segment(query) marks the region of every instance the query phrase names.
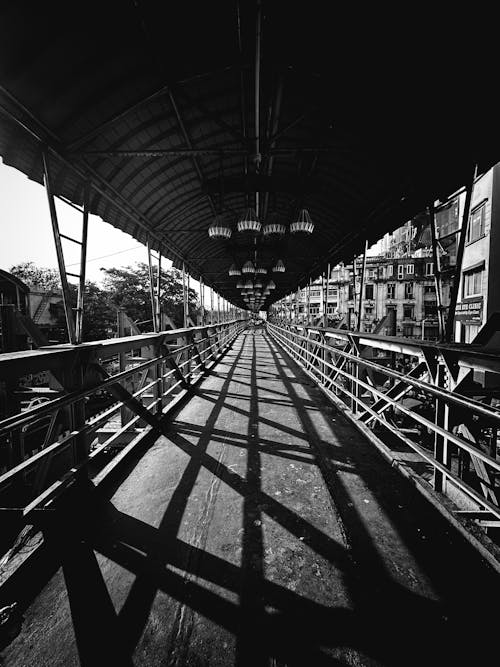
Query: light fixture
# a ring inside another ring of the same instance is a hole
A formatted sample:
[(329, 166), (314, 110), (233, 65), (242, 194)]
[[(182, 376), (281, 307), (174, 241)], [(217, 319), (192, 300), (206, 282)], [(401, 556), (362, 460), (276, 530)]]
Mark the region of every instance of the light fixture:
[(290, 232), (293, 233), (301, 232), (308, 233), (312, 233), (314, 229), (314, 225), (311, 220), (309, 213), (306, 209), (301, 209), (298, 216), (298, 219), (290, 225)]
[(243, 264), (241, 271), (246, 274), (255, 273), (255, 268), (252, 262), (252, 261), (249, 260)]
[(276, 288), (276, 285), (273, 280), (270, 280), (267, 285), (267, 289), (271, 290)]
[(239, 270), (234, 262), (229, 269), (228, 272), (230, 276), (240, 276), (241, 274), (240, 268)]
[(266, 275), (267, 273), (267, 269), (263, 267), (256, 267), (255, 269), (255, 273), (258, 274)]
[[(266, 223), (262, 229), (262, 234), (266, 237), (273, 235), (282, 236), (286, 233), (286, 229), (285, 225), (277, 222), (272, 222), (270, 223)], [(277, 216), (274, 217), (277, 219)]]
[(269, 296), (270, 294), (271, 293), (269, 288), (267, 288), (263, 291), (263, 295), (265, 296)]
[(210, 238), (215, 239), (228, 239), (232, 236), (232, 231), (230, 227), (229, 227), (216, 216), (214, 221), (208, 229), (208, 234)]
[(282, 273), (285, 272), (285, 266), (282, 260), (280, 259), (279, 259), (273, 268), (273, 272), (278, 272)]
[(244, 232), (248, 231), (257, 233), (261, 231), (262, 226), (260, 222), (257, 217), (255, 210), (252, 208), (247, 208), (242, 218), (241, 217), (237, 224), (237, 228), (239, 232)]
[(244, 280), (238, 280), (236, 286), (237, 289), (243, 289), (245, 284), (243, 281)]
[(248, 290), (253, 290), (253, 282), (251, 280), (247, 280), (244, 286), (245, 289)]
[(257, 279), (254, 283), (254, 287), (258, 289), (261, 289), (263, 286), (263, 284), (261, 280)]

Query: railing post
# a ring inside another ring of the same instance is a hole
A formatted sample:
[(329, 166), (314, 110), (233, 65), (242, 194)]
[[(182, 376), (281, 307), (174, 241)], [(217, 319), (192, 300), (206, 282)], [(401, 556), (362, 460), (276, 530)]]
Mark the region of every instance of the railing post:
[[(358, 412), (359, 392), (359, 387), (358, 383), (359, 377), (359, 364), (353, 359), (350, 363), (350, 372), (353, 377), (350, 381), (350, 388), (351, 392), (354, 396), (351, 397), (351, 410), (354, 416)], [(359, 356), (359, 350), (358, 341), (352, 336), (348, 336), (351, 347), (351, 354), (357, 357)]]
[[(434, 458), (439, 462), (449, 466), (447, 441), (439, 434), (435, 432), (434, 443)], [(440, 399), (436, 398), (435, 403), (435, 424), (442, 427), (446, 428), (448, 420), (448, 410), (446, 404)], [(434, 470), (434, 490), (438, 492), (443, 492), (445, 485), (445, 477), (441, 471), (436, 468)], [(446, 374), (446, 370), (444, 364), (438, 364), (437, 371), (434, 383), (439, 387), (443, 388), (445, 384)]]

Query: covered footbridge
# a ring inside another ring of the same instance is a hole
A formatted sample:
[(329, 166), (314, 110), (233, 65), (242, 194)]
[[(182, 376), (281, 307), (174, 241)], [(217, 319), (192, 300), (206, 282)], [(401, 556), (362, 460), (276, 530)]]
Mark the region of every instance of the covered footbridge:
[[(472, 344), (455, 342), (453, 324), (474, 181), (500, 159), (495, 112), (472, 92), (489, 90), (494, 72), (487, 27), (476, 30), (473, 16), (423, 14), (403, 18), (368, 10), (274, 2), (165, 3), (137, 0), (105, 3), (5, 3), (0, 10), (0, 153), (2, 160), (45, 186), (60, 274), (69, 342), (20, 350), (8, 341), (16, 304), (2, 304), (0, 460), (1, 517), (0, 648), (4, 665), (365, 665), (490, 664), (496, 656), (500, 508), (498, 443), (500, 370), (499, 317), (493, 314)], [(459, 190), (465, 193), (455, 275), (447, 305), (438, 302), (439, 341), (425, 341), (360, 331), (359, 324), (337, 329), (299, 317), (292, 296), (336, 264), (365, 254), (368, 246), (419, 213), (428, 216), (436, 262), (436, 294), (441, 295), (434, 208)], [(83, 339), (88, 215), (93, 213), (147, 245), (151, 283), (151, 329), (92, 343)], [(166, 328), (159, 279), (163, 257), (200, 285), (200, 322), (189, 321), (186, 298), (182, 328)], [(44, 372), (61, 390), (25, 410), (17, 394), (29, 376)], [(58, 209), (63, 204), (81, 212), (81, 227), (70, 237), (59, 232)], [(73, 274), (66, 270), (65, 245), (81, 247), (80, 269)], [(114, 398), (103, 410), (89, 410), (91, 399), (105, 391)], [(70, 282), (79, 288), (76, 309), (71, 306)]]

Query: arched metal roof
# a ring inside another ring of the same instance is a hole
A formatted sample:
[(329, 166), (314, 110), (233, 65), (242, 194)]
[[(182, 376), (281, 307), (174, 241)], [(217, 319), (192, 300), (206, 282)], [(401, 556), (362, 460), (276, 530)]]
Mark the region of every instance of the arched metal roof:
[[(288, 270), (273, 278), (278, 285), (271, 298), (278, 299), (323, 270), (326, 263), (351, 259), (364, 245), (406, 221), (435, 199), (443, 198), (467, 182), (476, 161), (484, 171), (500, 158), (493, 103), (489, 96), (495, 59), (487, 28), (481, 17), (437, 16), (435, 9), (404, 17), (377, 8), (342, 11), (331, 3), (262, 1), (259, 125), (260, 163), (256, 155), (256, 85), (257, 0), (171, 3), (148, 0), (68, 3), (15, 0), (0, 6), (0, 154), (5, 162), (42, 183), (42, 150), (48, 149), (54, 192), (80, 204), (86, 178), (92, 182), (91, 212), (143, 242), (148, 239), (178, 266), (184, 261), (194, 278), (201, 276), (234, 304), (243, 302), (226, 270), (233, 261), (241, 264), (257, 252), (258, 262), (268, 267), (281, 257)], [(315, 223), (315, 232), (305, 239), (286, 234), (282, 241), (256, 240), (235, 232), (229, 242), (209, 240), (206, 232), (217, 210), (233, 228), (247, 203), (253, 204), (255, 191), (260, 191), (261, 220), (275, 215), (287, 225), (304, 205)]]

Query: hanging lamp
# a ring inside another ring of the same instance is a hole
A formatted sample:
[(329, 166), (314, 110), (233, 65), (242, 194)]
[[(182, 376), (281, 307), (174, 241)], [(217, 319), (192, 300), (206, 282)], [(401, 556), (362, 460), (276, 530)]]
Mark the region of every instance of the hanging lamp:
[(244, 280), (238, 280), (236, 286), (237, 289), (243, 289), (245, 284), (243, 281)]
[(276, 287), (276, 285), (273, 280), (270, 280), (267, 285), (267, 289), (275, 289)]
[(260, 222), (257, 217), (255, 210), (252, 208), (247, 208), (242, 218), (241, 217), (237, 224), (237, 228), (239, 232), (253, 232), (257, 233), (261, 231), (262, 226)]
[(247, 280), (244, 286), (245, 289), (248, 290), (253, 290), (253, 282), (251, 280)]
[(278, 217), (277, 212), (271, 215), (273, 221), (265, 224), (262, 229), (263, 236), (268, 237), (274, 235), (279, 236), (283, 236), (286, 231), (285, 225), (278, 222)]
[(304, 208), (300, 210), (297, 220), (290, 225), (290, 232), (295, 233), (302, 232), (311, 234), (314, 229), (314, 224), (311, 220), (308, 210)]
[(241, 270), (239, 269), (238, 268), (234, 262), (229, 269), (227, 273), (231, 276), (240, 276), (241, 274)]
[(263, 267), (256, 267), (255, 269), (255, 273), (257, 274), (266, 275), (267, 273), (267, 269)]
[(231, 228), (227, 226), (224, 222), (220, 220), (219, 216), (216, 216), (213, 222), (208, 229), (208, 234), (211, 239), (224, 239), (226, 240), (230, 238), (232, 234)]
[(285, 271), (285, 266), (282, 260), (280, 259), (279, 258), (273, 268), (273, 272), (280, 273), (286, 272)]
[(242, 273), (248, 274), (255, 273), (255, 269), (254, 265), (251, 260), (249, 260), (243, 264), (242, 269), (241, 268)]

